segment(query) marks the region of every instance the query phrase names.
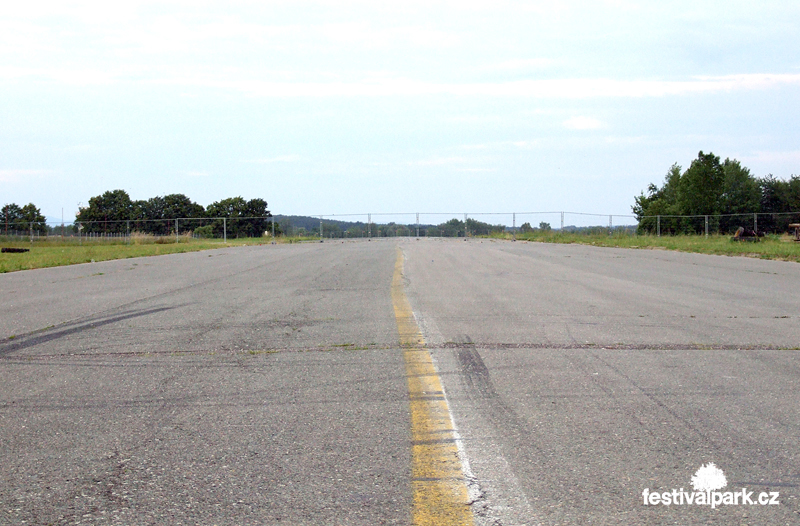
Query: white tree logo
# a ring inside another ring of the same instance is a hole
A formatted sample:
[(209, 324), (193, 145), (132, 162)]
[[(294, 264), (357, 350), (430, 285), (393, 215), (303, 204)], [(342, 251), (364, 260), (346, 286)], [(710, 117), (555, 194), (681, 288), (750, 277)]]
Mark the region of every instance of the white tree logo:
[(716, 491), (723, 488), (727, 485), (727, 480), (723, 471), (712, 462), (700, 467), (693, 477), (691, 477), (691, 484), (695, 491), (705, 492), (706, 491)]

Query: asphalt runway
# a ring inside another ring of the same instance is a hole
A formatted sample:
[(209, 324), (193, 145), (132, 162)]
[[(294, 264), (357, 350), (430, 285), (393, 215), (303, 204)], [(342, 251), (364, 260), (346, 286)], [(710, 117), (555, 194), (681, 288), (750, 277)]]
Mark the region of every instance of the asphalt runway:
[[(474, 524), (799, 524), (800, 332), (797, 295), (799, 264), (648, 250), (623, 250), (567, 245), (412, 238), (249, 247), (98, 263), (0, 275), (0, 509), (0, 522), (7, 524), (410, 524), (416, 515), (409, 382), (392, 284), (400, 257), (401, 285), (439, 375), (455, 427)], [(692, 491), (691, 476), (710, 461), (724, 471), (727, 484), (721, 491), (779, 492), (778, 505), (644, 505), (642, 492)]]

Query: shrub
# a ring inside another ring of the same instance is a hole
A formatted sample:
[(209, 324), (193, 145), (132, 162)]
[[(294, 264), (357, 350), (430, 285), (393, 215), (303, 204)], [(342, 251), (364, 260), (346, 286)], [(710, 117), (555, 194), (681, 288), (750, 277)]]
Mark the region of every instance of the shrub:
[(202, 226), (194, 229), (194, 235), (199, 238), (213, 238), (214, 236), (213, 229), (213, 225), (205, 225), (207, 226)]

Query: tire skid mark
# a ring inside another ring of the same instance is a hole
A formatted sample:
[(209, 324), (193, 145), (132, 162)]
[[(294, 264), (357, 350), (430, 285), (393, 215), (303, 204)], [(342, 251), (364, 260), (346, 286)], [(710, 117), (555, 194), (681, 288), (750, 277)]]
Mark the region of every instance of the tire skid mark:
[[(169, 290), (139, 298), (94, 312), (63, 321), (48, 327), (36, 329), (16, 335), (12, 338), (0, 340), (0, 356), (27, 347), (86, 329), (90, 329), (96, 326), (122, 320), (128, 317), (139, 316), (161, 310), (167, 310), (176, 307), (143, 309), (136, 310), (136, 306), (160, 298), (165, 298), (194, 288), (224, 281), (231, 278), (249, 273), (273, 266), (276, 262), (303, 256), (299, 254), (289, 254), (284, 257), (222, 275), (179, 286)], [(21, 343), (25, 341), (30, 342), (33, 336), (35, 342), (28, 345)], [(4, 346), (1, 344), (11, 342), (11, 345)], [(213, 330), (213, 327), (205, 331)], [(225, 318), (221, 315), (219, 319)]]

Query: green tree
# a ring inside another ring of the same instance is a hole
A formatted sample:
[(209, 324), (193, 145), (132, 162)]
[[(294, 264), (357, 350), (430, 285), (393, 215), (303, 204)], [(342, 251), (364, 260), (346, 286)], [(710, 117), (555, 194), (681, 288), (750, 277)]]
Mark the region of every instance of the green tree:
[(16, 204), (12, 203), (10, 204), (5, 204), (0, 211), (0, 220), (2, 220), (4, 231), (7, 236), (9, 232), (21, 229), (21, 225), (18, 224), (22, 216), (22, 208)]
[(466, 221), (466, 230), (469, 232), (470, 236), (484, 235), (488, 235), (492, 233), (496, 233), (505, 231), (505, 225), (492, 225), (488, 223), (479, 221), (469, 217)]
[(725, 172), (719, 158), (712, 153), (706, 154), (700, 151), (697, 158), (691, 164), (689, 168), (681, 177), (680, 182), (679, 200), (681, 213), (685, 215), (713, 215), (722, 213), (722, 198), (725, 186)]
[(440, 232), (443, 237), (459, 237), (465, 235), (465, 227), (464, 222), (454, 218), (446, 222), (439, 225)]
[(723, 214), (743, 214), (738, 216), (721, 217), (720, 222), (720, 230), (724, 232), (733, 232), (745, 223), (752, 225), (752, 213), (760, 212), (761, 198), (761, 189), (757, 179), (753, 177), (748, 168), (742, 166), (738, 160), (726, 159), (722, 166), (724, 174), (723, 191), (720, 197), (720, 209)]
[[(206, 208), (206, 214), (208, 218), (227, 218), (228, 235), (232, 237), (260, 237), (267, 231), (271, 229), (271, 219), (272, 215), (267, 208), (267, 202), (262, 199), (254, 199), (247, 201), (240, 197), (234, 197), (221, 200), (213, 203)], [(214, 223), (214, 231), (216, 236), (222, 236), (223, 220), (217, 219)], [(280, 232), (276, 224), (276, 234)]]
[[(787, 184), (788, 188), (787, 203), (787, 212), (791, 212), (795, 213), (800, 212), (800, 176), (793, 175), (789, 180)], [(796, 220), (792, 222), (797, 222)]]
[(34, 232), (45, 233), (48, 231), (45, 219), (40, 210), (32, 203), (21, 207), (16, 204), (12, 203), (4, 205), (0, 211), (0, 220), (2, 224), (3, 231), (7, 234), (10, 232), (31, 233), (31, 228)]
[(654, 232), (656, 228), (656, 216), (661, 216), (661, 233), (690, 232), (700, 232), (704, 230), (704, 221), (700, 218), (671, 218), (666, 216), (677, 215), (710, 216), (710, 229), (730, 233), (740, 226), (752, 227), (752, 214), (758, 213), (758, 230), (769, 232), (786, 232), (789, 223), (797, 221), (800, 214), (800, 177), (794, 175), (787, 181), (777, 179), (771, 174), (758, 179), (737, 160), (728, 158), (722, 164), (714, 154), (705, 154), (701, 151), (688, 170), (681, 175), (679, 166), (675, 163), (668, 173), (663, 186), (649, 185), (647, 195), (643, 193), (635, 199), (633, 210), (639, 222), (638, 232)]
[(772, 173), (758, 180), (761, 192), (760, 207), (762, 213), (759, 217), (759, 230), (770, 232), (786, 232), (790, 223), (796, 222), (796, 218), (787, 213), (800, 211), (800, 179), (794, 175), (789, 182), (775, 178)]
[[(326, 238), (338, 238), (343, 237), (343, 231), (340, 225), (335, 223), (323, 222), (323, 236)], [(319, 233), (319, 226), (317, 226), (316, 230), (317, 236)]]
[(127, 221), (135, 218), (135, 207), (126, 191), (121, 190), (108, 191), (101, 195), (90, 198), (88, 207), (81, 208), (76, 217), (76, 221), (84, 226), (83, 233), (122, 233), (127, 231)]
[(375, 231), (377, 237), (392, 237), (396, 236), (398, 225), (394, 222), (390, 222), (385, 224), (376, 225)]
[[(681, 215), (680, 201), (681, 183), (681, 166), (675, 163), (670, 168), (665, 176), (664, 185), (660, 188), (653, 184), (648, 185), (648, 194), (641, 193), (635, 200), (635, 204), (632, 208), (639, 224), (637, 231), (641, 233), (656, 233), (658, 228), (658, 216)], [(666, 217), (661, 219), (661, 232), (673, 234), (681, 230), (680, 219)]]
[(42, 233), (47, 232), (47, 227), (45, 219), (41, 212), (33, 203), (30, 203), (22, 207), (21, 212), (21, 216), (22, 226), (25, 231), (31, 231)]
[(178, 224), (178, 228), (185, 232), (201, 226), (204, 222), (192, 219), (203, 218), (205, 214), (205, 210), (203, 206), (196, 203), (183, 194), (171, 194), (164, 197), (158, 196), (145, 201), (137, 201), (134, 205), (136, 218), (147, 221), (136, 224), (136, 229), (157, 235), (165, 235), (174, 233), (175, 225), (175, 219), (185, 219)]

